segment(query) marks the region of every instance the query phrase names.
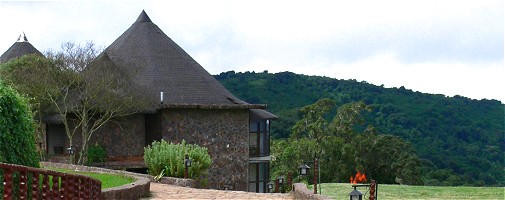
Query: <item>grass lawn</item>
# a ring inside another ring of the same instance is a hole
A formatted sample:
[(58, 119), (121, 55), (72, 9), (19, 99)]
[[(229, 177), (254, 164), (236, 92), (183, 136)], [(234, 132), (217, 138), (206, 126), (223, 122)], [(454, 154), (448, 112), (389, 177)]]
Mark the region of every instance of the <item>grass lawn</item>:
[[(505, 187), (464, 187), (428, 186), (389, 185), (380, 184), (378, 186), (378, 200), (389, 200), (412, 199), (434, 200), (451, 199), (458, 200), (462, 199), (497, 200), (501, 200), (505, 199)], [(333, 199), (349, 199), (349, 194), (353, 189), (349, 183), (324, 183), (322, 186), (322, 194)], [(366, 195), (363, 199), (368, 199), (369, 195), (368, 188), (364, 187), (356, 188)], [(312, 191), (313, 189), (312, 185), (308, 187)]]
[(50, 167), (46, 167), (46, 169), (54, 171), (62, 172), (72, 174), (78, 174), (87, 176), (95, 178), (101, 181), (102, 183), (102, 189), (103, 189), (120, 186), (123, 185), (134, 182), (135, 180), (134, 178), (115, 174), (101, 173), (92, 172), (80, 171), (76, 171), (68, 169), (54, 168)]

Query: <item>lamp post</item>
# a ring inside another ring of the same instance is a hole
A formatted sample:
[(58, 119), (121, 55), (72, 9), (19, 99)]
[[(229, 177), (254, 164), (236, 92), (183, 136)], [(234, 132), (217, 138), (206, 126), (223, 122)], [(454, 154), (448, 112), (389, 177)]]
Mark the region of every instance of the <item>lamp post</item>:
[[(279, 191), (282, 193), (282, 186), (284, 183), (284, 176), (280, 176), (278, 177), (277, 177), (276, 181), (277, 185), (276, 192), (280, 192)], [(281, 189), (279, 189), (280, 187)]]
[(293, 182), (292, 172), (288, 172), (288, 184), (287, 182), (288, 186), (287, 190), (290, 191), (292, 190), (292, 180)]
[[(314, 194), (317, 194), (317, 188), (319, 183), (320, 177), (320, 166), (317, 158), (313, 160), (315, 161), (309, 161), (303, 162), (303, 164), (299, 166), (299, 171), (300, 175), (307, 175), (308, 171), (310, 168), (306, 163), (314, 163), (314, 177), (313, 181), (314, 189)], [(320, 189), (320, 195), (321, 193), (321, 187)]]
[(274, 193), (275, 191), (275, 193), (279, 193), (279, 181), (280, 180), (276, 179), (274, 181), (275, 187)]
[(187, 154), (185, 155), (184, 166), (185, 166), (184, 177), (185, 178), (187, 179), (188, 177), (188, 168), (191, 167), (192, 161)]
[(319, 168), (318, 159), (316, 159), (318, 158), (314, 159), (314, 182), (313, 180), (314, 188), (314, 194), (317, 194), (317, 189), (319, 182), (320, 177)]
[(67, 152), (70, 156), (70, 163), (73, 164), (74, 164), (73, 161), (73, 157), (75, 156), (73, 156), (75, 152), (74, 148), (72, 147), (74, 146), (69, 146), (71, 147), (67, 148)]

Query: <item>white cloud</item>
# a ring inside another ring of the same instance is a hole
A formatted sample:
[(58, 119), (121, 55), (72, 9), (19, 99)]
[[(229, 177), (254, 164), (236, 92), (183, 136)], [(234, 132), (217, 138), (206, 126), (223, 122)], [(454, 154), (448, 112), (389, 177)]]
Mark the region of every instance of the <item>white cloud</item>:
[(241, 71), (259, 71), (268, 70), (272, 72), (288, 71), (313, 75), (322, 75), (338, 78), (364, 80), (371, 83), (393, 87), (404, 87), (430, 93), (442, 93), (450, 96), (458, 94), (474, 98), (493, 98), (505, 101), (505, 96), (501, 95), (503, 75), (504, 11), (503, 1), (498, 0), (440, 1), (429, 0), (417, 1), (392, 0), (374, 1), (299, 1), (295, 0), (287, 1), (233, 1), (229, 0), (207, 1), (190, 0), (186, 1), (151, 1), (105, 2), (101, 1), (53, 2), (0, 2), (0, 26), (5, 27), (0, 38), (0, 51), (8, 50), (21, 31), (25, 31), (30, 41), (38, 50), (57, 49), (61, 43), (68, 41), (84, 42), (90, 40), (100, 45), (108, 46), (133, 23), (143, 8), (160, 28), (212, 74), (230, 70)]

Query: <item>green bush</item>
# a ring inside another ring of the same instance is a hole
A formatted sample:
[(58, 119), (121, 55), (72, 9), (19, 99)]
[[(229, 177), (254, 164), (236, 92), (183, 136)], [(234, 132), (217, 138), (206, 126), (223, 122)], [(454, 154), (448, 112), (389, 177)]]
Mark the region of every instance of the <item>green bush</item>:
[(102, 163), (106, 161), (107, 155), (105, 149), (101, 146), (99, 144), (95, 143), (95, 145), (91, 145), (88, 149), (87, 154), (87, 165), (92, 165), (95, 163)]
[(39, 167), (39, 157), (36, 149), (34, 140), (35, 128), (35, 124), (33, 120), (31, 112), (25, 99), (18, 94), (15, 90), (10, 87), (6, 86), (0, 81), (0, 158), (2, 162), (23, 165), (33, 167)]
[(144, 148), (144, 161), (148, 168), (149, 174), (155, 176), (161, 174), (163, 170), (164, 176), (176, 177), (180, 178), (184, 177), (184, 165), (185, 155), (189, 155), (190, 159), (192, 160), (192, 164), (190, 168), (188, 168), (188, 175), (189, 177), (203, 182), (207, 173), (207, 169), (211, 166), (212, 161), (208, 152), (207, 148), (201, 147), (195, 144), (187, 144), (184, 140), (179, 144), (169, 143), (163, 140), (153, 142), (152, 144)]

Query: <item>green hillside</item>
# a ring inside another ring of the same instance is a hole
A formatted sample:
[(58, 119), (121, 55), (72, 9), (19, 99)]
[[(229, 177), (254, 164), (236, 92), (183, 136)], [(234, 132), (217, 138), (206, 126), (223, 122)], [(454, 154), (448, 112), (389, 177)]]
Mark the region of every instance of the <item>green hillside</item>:
[(492, 100), (475, 100), (459, 96), (452, 97), (436, 94), (428, 94), (412, 91), (403, 87), (397, 88), (387, 88), (353, 80), (341, 80), (324, 77), (300, 75), (288, 72), (272, 74), (267, 72), (259, 73), (250, 72), (238, 73), (231, 71), (214, 76), (226, 87), (238, 97), (250, 103), (257, 103), (268, 104), (270, 111), (280, 117), (272, 126), (272, 138), (285, 138), (289, 136), (291, 128), (299, 118), (298, 111), (301, 107), (311, 104), (322, 98), (330, 98), (336, 101), (337, 105), (357, 101), (362, 101), (373, 106), (374, 110), (366, 116), (367, 123), (375, 126), (380, 133), (395, 135), (413, 143), (418, 155), (422, 160), (424, 185), (463, 185), (484, 186), (505, 185), (505, 169), (504, 165), (505, 139), (505, 107), (500, 101)]

